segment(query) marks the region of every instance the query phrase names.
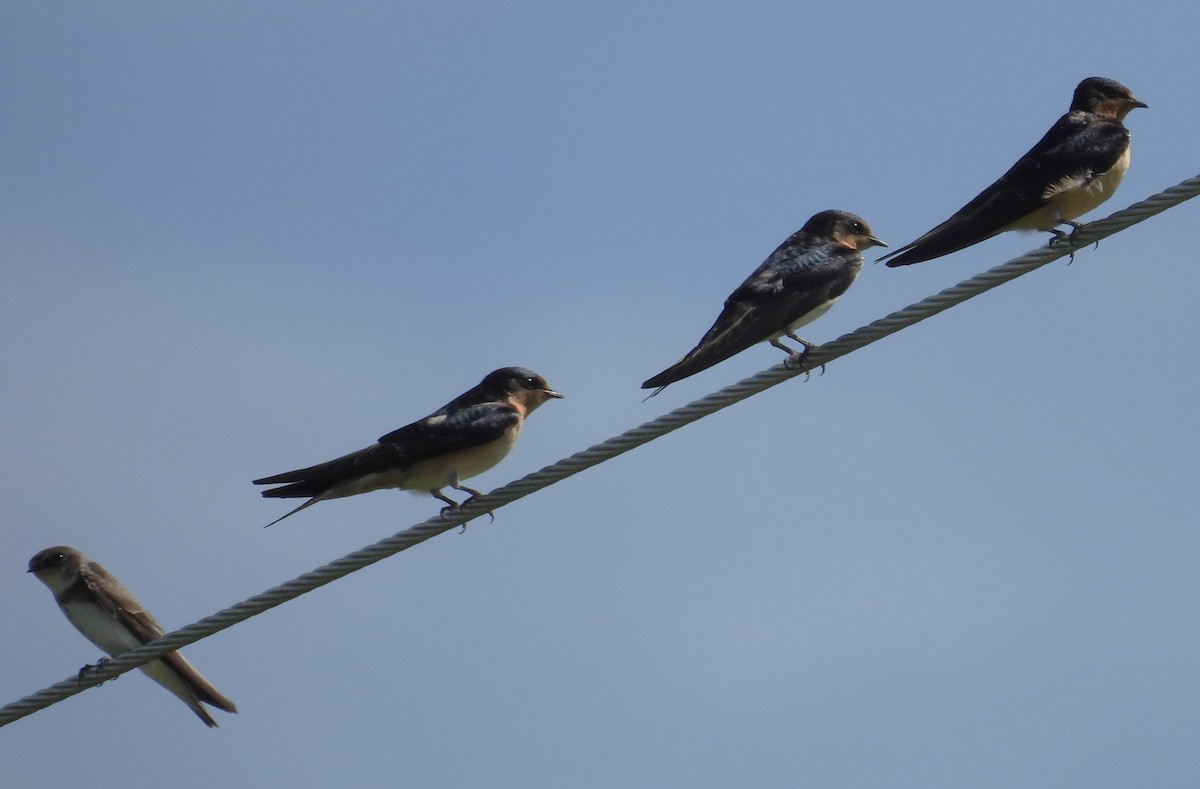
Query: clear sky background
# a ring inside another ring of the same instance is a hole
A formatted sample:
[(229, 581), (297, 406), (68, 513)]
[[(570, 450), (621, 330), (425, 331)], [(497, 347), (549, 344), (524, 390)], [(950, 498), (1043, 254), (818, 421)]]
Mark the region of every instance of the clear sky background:
[[(528, 365), (569, 397), (538, 410), (510, 458), (472, 483), (487, 491), (777, 362), (782, 354), (760, 345), (643, 403), (639, 383), (692, 348), (735, 286), (815, 211), (836, 207), (860, 213), (895, 248), (941, 221), (1004, 171), (1065, 111), (1080, 78), (1115, 77), (1151, 106), (1130, 115), (1134, 161), (1119, 193), (1094, 219), (1199, 173), (1196, 12), (1183, 3), (1016, 2), (989, 4), (607, 3), (588, 9), (561, 3), (6, 3), (0, 10), (2, 340), (0, 603), (5, 631), (2, 703), (61, 680), (100, 655), (66, 621), (25, 564), (39, 548), (69, 543), (109, 567), (172, 630), (427, 518), (437, 502), (391, 491), (321, 504), (264, 531), (286, 504), (260, 498), (250, 479), (335, 457), (434, 410), (499, 366)], [(202, 642), (184, 651), (242, 710), (213, 731), (138, 672), (0, 729), (3, 784), (14, 787), (107, 786), (658, 786), (1195, 786), (1200, 779), (1197, 484), (1196, 239), (1200, 202), (1190, 203), (832, 364), (824, 376), (791, 382), (512, 506)], [(872, 266), (806, 337), (822, 343), (1043, 243), (1043, 236), (1009, 235), (906, 270)]]

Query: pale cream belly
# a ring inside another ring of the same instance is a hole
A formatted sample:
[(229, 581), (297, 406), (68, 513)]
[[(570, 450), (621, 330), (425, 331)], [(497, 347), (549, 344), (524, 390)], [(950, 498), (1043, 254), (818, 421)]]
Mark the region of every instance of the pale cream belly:
[(1040, 209), (1008, 226), (1005, 230), (1049, 231), (1069, 220), (1073, 220), (1097, 207), (1112, 196), (1122, 181), (1130, 163), (1130, 153), (1128, 147), (1118, 161), (1105, 173), (1090, 179), (1082, 176), (1065, 179), (1047, 190), (1044, 197), (1047, 201)]
[(404, 468), (367, 475), (346, 483), (328, 492), (321, 499), (339, 498), (381, 489), (398, 488), (421, 492), (447, 487), (456, 472), (459, 480), (465, 480), (489, 470), (497, 464), (511, 451), (520, 433), (520, 426), (511, 430), (500, 439), (482, 447), (475, 447), (420, 462)]
[[(91, 641), (109, 655), (115, 657), (140, 646), (144, 643), (113, 617), (98, 606), (94, 605), (66, 603), (63, 608), (69, 620)], [(179, 697), (186, 700), (194, 695), (175, 671), (161, 660), (154, 660), (140, 667), (143, 673)]]
[(836, 298), (828, 301), (812, 310), (788, 326), (787, 330), (778, 334), (774, 335), (773, 339), (778, 339), (784, 336), (789, 332), (793, 333), (798, 329), (816, 320), (828, 312), (836, 302)]
[(116, 656), (143, 644), (130, 630), (119, 623), (117, 619), (109, 614), (97, 605), (67, 602), (62, 608), (67, 617), (86, 638), (110, 656)]

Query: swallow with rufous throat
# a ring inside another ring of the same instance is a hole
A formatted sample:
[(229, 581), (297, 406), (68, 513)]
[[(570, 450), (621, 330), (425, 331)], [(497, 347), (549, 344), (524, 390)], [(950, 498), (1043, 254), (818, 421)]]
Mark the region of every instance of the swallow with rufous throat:
[[(1068, 113), (1062, 116), (1037, 144), (1014, 164), (1012, 168), (947, 220), (909, 244), (879, 259), (894, 267), (913, 264), (950, 254), (1008, 230), (1052, 232), (1051, 244), (1071, 239), (1084, 224), (1073, 220), (1100, 205), (1112, 195), (1124, 177), (1130, 161), (1130, 134), (1122, 122), (1131, 110), (1149, 106), (1136, 98), (1128, 88), (1108, 78), (1091, 77), (1078, 84)], [(1058, 229), (1063, 223), (1074, 228), (1070, 235)]]
[(461, 506), (441, 492), (445, 486), (470, 494), (464, 506), (482, 493), (462, 485), (461, 481), (485, 472), (501, 461), (514, 446), (527, 415), (547, 400), (564, 396), (550, 388), (543, 377), (525, 368), (507, 367), (489, 373), (482, 382), (430, 415), (381, 437), (376, 444), (327, 462), (252, 481), (257, 485), (283, 485), (261, 492), (265, 498), (305, 498), (309, 500), (267, 525), (272, 525), (320, 501), (389, 488), (426, 492), (447, 504), (442, 513)]
[[(855, 280), (863, 265), (862, 251), (874, 246), (888, 246), (874, 236), (865, 219), (845, 211), (827, 210), (815, 215), (771, 254), (726, 300), (722, 313), (696, 346), (675, 364), (644, 382), (641, 388), (654, 388), (653, 397), (668, 385), (706, 369), (760, 342), (766, 342), (788, 353), (787, 364), (802, 363), (804, 356), (816, 346), (796, 335), (796, 330), (826, 313)], [(784, 336), (804, 346), (804, 352), (799, 352), (779, 342)]]
[[(100, 565), (71, 547), (56, 546), (40, 551), (29, 562), (28, 570), (51, 590), (60, 608), (72, 624), (91, 642), (110, 656), (114, 657), (161, 637), (166, 631), (125, 586)], [(179, 698), (210, 728), (218, 725), (201, 703), (232, 713), (238, 712), (235, 704), (221, 693), (178, 652), (170, 652), (140, 667), (145, 674)]]

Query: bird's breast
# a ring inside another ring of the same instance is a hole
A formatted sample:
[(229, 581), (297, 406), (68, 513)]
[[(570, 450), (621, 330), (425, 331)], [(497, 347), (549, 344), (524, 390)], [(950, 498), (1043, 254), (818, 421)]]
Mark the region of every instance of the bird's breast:
[(830, 310), (836, 301), (836, 298), (831, 298), (793, 321), (787, 326), (787, 331), (794, 332), (801, 327), (806, 325), (814, 321), (822, 316)]
[(85, 602), (68, 602), (62, 606), (64, 613), (74, 626), (90, 641), (110, 656), (115, 656), (140, 646), (142, 642), (126, 627), (99, 605)]
[(465, 480), (489, 470), (503, 459), (512, 449), (520, 433), (520, 423), (490, 443), (453, 452), (414, 464), (406, 470), (403, 488), (415, 490), (439, 489), (447, 485), (452, 475), (456, 473), (460, 480)]
[(1130, 152), (1128, 146), (1119, 158), (1105, 173), (1095, 174), (1085, 173), (1065, 178), (1049, 187), (1044, 194), (1045, 205), (1024, 220), (1014, 224), (1013, 229), (1034, 230), (1049, 230), (1068, 220), (1073, 220), (1094, 209), (1111, 197), (1121, 183), (1130, 163)]

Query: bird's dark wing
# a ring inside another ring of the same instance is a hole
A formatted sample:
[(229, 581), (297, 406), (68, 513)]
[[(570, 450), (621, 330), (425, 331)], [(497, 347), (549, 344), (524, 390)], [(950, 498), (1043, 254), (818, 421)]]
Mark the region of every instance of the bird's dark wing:
[(291, 483), (279, 488), (263, 491), (263, 496), (281, 498), (318, 496), (336, 484), (358, 477), (411, 465), (420, 461), (492, 442), (500, 438), (520, 421), (519, 413), (505, 402), (489, 402), (460, 408), (448, 413), (440, 412), (396, 430), (380, 438), (377, 444), (321, 464), (256, 480), (252, 484), (272, 484)]
[(846, 265), (841, 253), (852, 254), (849, 250), (832, 251), (827, 245), (798, 255), (785, 247), (778, 250), (728, 298), (721, 314), (695, 348), (672, 366), (643, 383), (641, 388), (658, 388), (695, 374), (779, 333), (808, 313), (845, 292), (858, 273), (858, 268)]
[(379, 439), (380, 444), (391, 446), (404, 457), (404, 462), (410, 463), (489, 443), (500, 438), (519, 423), (521, 417), (513, 407), (505, 402), (494, 401), (456, 408), (448, 412), (441, 412), (391, 432)]
[(949, 254), (989, 238), (1043, 206), (1053, 194), (1054, 187), (1070, 179), (1087, 179), (1105, 172), (1115, 164), (1129, 143), (1129, 133), (1121, 124), (1100, 120), (1087, 113), (1069, 113), (1061, 118), (1042, 139), (1002, 176), (947, 220), (911, 243), (881, 258), (891, 267), (909, 265)]

